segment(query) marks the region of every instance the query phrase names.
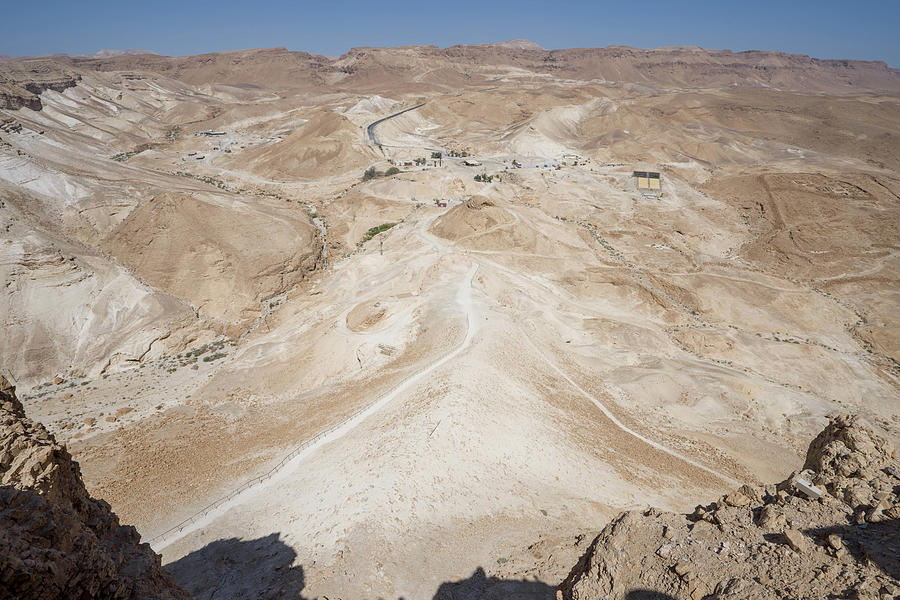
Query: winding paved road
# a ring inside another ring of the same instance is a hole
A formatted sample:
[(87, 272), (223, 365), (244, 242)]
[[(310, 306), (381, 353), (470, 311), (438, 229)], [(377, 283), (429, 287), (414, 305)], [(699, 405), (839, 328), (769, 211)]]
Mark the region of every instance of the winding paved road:
[(411, 107), (377, 120), (367, 126), (367, 134), (372, 144), (381, 148), (382, 145), (375, 136), (374, 132), (374, 128), (381, 123), (395, 117), (423, 106), (424, 102), (412, 107)]

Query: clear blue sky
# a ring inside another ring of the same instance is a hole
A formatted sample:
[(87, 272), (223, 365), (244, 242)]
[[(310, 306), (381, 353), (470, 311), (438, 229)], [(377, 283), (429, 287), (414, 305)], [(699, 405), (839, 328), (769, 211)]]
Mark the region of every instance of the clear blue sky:
[(459, 0), (355, 1), (219, 0), (102, 1), (10, 0), (5, 4), (0, 22), (0, 54), (33, 55), (59, 52), (90, 54), (102, 48), (142, 48), (172, 56), (235, 49), (278, 46), (336, 56), (355, 46), (387, 46), (429, 43), (444, 47), (459, 43), (481, 43), (526, 37), (548, 48), (589, 47), (628, 45), (646, 48), (669, 45), (691, 45), (730, 50), (767, 49), (806, 54), (816, 57), (882, 60), (900, 68), (900, 0), (818, 0), (665, 1), (509, 0), (498, 2)]

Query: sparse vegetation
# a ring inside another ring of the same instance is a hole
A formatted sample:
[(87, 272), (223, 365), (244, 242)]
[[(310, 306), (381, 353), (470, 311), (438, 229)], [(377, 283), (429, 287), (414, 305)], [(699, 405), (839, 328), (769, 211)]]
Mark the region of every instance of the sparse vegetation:
[(119, 153), (112, 156), (111, 159), (117, 162), (125, 162), (132, 157), (145, 151), (151, 148), (151, 146), (147, 144), (140, 146), (134, 150), (127, 152)]
[(180, 127), (176, 125), (167, 131), (165, 135), (166, 140), (171, 142), (177, 140), (180, 134)]
[(392, 166), (384, 172), (379, 172), (373, 166), (363, 172), (362, 181), (369, 181), (377, 178), (395, 175), (401, 173), (400, 169), (395, 166)]
[(386, 223), (370, 228), (365, 234), (363, 238), (359, 243), (358, 246), (361, 246), (374, 237), (379, 234), (395, 226), (397, 223)]
[[(184, 362), (181, 364), (184, 365), (196, 362), (198, 358), (209, 352), (217, 352), (223, 349), (226, 343), (223, 339), (218, 341), (209, 343), (192, 350), (187, 351), (184, 355)], [(207, 360), (209, 356), (202, 358), (206, 363), (216, 359)]]
[(236, 190), (232, 189), (224, 182), (218, 178), (207, 176), (199, 176), (189, 172), (177, 171), (173, 173), (178, 176), (192, 178), (214, 186), (220, 189), (228, 191), (235, 192)]

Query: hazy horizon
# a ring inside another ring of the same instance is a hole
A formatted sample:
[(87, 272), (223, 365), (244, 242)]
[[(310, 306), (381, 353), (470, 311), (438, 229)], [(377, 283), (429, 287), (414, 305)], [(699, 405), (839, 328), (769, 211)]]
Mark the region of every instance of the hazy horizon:
[[(19, 58), (39, 58), (44, 56), (103, 57), (105, 52), (111, 56), (127, 54), (150, 54), (170, 58), (232, 52), (239, 52), (283, 48), (290, 52), (305, 52), (309, 54), (330, 57), (338, 57), (350, 52), (355, 48), (371, 47), (376, 48), (424, 47), (434, 46), (442, 50), (456, 46), (488, 45), (520, 40), (531, 41), (524, 38), (514, 38), (507, 40), (457, 43), (447, 45), (427, 44), (369, 45), (359, 45), (351, 47), (340, 53), (334, 54), (325, 54), (301, 48), (293, 48), (281, 45), (217, 49), (186, 54), (166, 53), (149, 48), (100, 48), (92, 52), (50, 52), (42, 54), (0, 54), (0, 56)], [(864, 59), (840, 56), (819, 56), (770, 48), (752, 48), (737, 50), (729, 48), (715, 48), (690, 44), (644, 47), (626, 44), (613, 44), (597, 46), (584, 46), (548, 47), (538, 44), (548, 51), (575, 49), (624, 47), (648, 51), (672, 48), (696, 48), (716, 52), (730, 52), (737, 54), (748, 52), (778, 52), (821, 60), (850, 60), (870, 62), (885, 62), (891, 68), (900, 68), (890, 64), (885, 60), (876, 58)]]
[[(900, 65), (900, 45), (893, 27), (900, 17), (898, 4), (870, 0), (853, 4), (803, 1), (787, 4), (766, 0), (750, 6), (711, 6), (704, 2), (670, 4), (653, 0), (643, 3), (638, 10), (616, 3), (569, 1), (549, 5), (528, 1), (496, 5), (463, 1), (448, 5), (377, 6), (356, 1), (334, 6), (276, 0), (248, 7), (235, 1), (179, 3), (168, 1), (147, 5), (122, 6), (106, 1), (76, 4), (53, 2), (11, 6), (0, 28), (0, 54), (18, 56), (57, 54), (91, 55), (102, 49), (143, 49), (167, 56), (182, 56), (244, 49), (278, 47), (337, 57), (358, 46), (384, 47), (433, 45), (444, 48), (460, 44), (494, 43), (514, 39), (529, 39), (548, 49), (627, 46), (649, 49), (670, 46), (692, 46), (737, 52), (763, 50), (807, 55), (815, 58), (883, 61), (892, 66)], [(28, 23), (38, 24), (42, 35), (36, 35)]]

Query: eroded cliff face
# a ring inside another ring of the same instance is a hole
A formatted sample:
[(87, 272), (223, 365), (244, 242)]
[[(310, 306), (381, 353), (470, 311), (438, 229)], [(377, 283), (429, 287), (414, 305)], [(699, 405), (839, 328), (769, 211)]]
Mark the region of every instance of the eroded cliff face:
[(75, 86), (80, 79), (80, 75), (54, 61), (46, 59), (27, 59), (20, 61), (13, 61), (3, 66), (0, 72), (0, 109), (15, 110), (22, 108), (27, 108), (37, 111), (42, 109), (40, 94), (47, 90), (51, 90), (60, 92), (68, 88)]
[(133, 527), (121, 525), (107, 503), (90, 497), (83, 484), (78, 464), (42, 425), (27, 418), (11, 384), (0, 375), (0, 598), (32, 599), (67, 598), (125, 598), (185, 599), (189, 597), (161, 566), (160, 557), (146, 544), (140, 544), (140, 536)]
[[(619, 598), (691, 599), (820, 598), (895, 598), (900, 592), (900, 554), (900, 474), (893, 445), (883, 436), (851, 416), (836, 417), (811, 443), (803, 470), (777, 485), (742, 487), (708, 506), (698, 506), (690, 516), (655, 511), (623, 513), (604, 528), (561, 586), (557, 596), (569, 600), (592, 600)], [(815, 485), (823, 494), (815, 499), (801, 492), (796, 484), (798, 477)]]

